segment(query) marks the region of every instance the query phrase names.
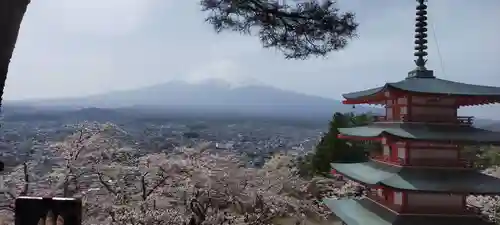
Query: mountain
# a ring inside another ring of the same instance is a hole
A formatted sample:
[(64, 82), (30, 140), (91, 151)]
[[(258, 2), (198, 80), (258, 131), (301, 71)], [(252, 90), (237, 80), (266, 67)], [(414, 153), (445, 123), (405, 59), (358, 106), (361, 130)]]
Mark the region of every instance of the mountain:
[(263, 85), (255, 85), (234, 87), (222, 80), (213, 79), (197, 83), (191, 83), (180, 81), (173, 81), (148, 87), (133, 90), (112, 92), (104, 94), (78, 98), (43, 100), (24, 102), (22, 104), (38, 107), (56, 107), (81, 108), (85, 107), (108, 108), (146, 109), (166, 112), (191, 113), (203, 115), (212, 114), (222, 114), (280, 117), (293, 118), (297, 117), (320, 118), (330, 118), (334, 112), (348, 112), (353, 111), (359, 113), (372, 111), (381, 112), (378, 108), (360, 107), (352, 108), (352, 106), (343, 105), (340, 101), (321, 97), (313, 96)]
[(496, 120), (484, 119), (475, 119), (474, 121), (474, 125), (477, 127), (484, 129), (493, 131), (500, 132), (500, 121)]
[[(213, 79), (195, 83), (180, 81), (173, 81), (148, 87), (132, 90), (111, 92), (104, 94), (78, 98), (54, 99), (8, 102), (3, 103), (2, 112), (5, 118), (12, 120), (55, 119), (65, 118), (69, 120), (84, 118), (88, 120), (104, 120), (137, 117), (153, 119), (158, 118), (185, 116), (189, 118), (194, 117), (204, 117), (208, 116), (225, 118), (252, 117), (291, 119), (312, 119), (316, 121), (322, 121), (329, 120), (334, 112), (352, 112), (359, 113), (372, 112), (378, 114), (384, 113), (382, 109), (363, 106), (356, 106), (353, 110), (352, 106), (344, 105), (338, 100), (308, 95), (292, 91), (284, 90), (254, 82), (254, 84), (233, 86), (229, 83), (218, 79)], [(500, 121), (477, 118), (475, 122), (475, 127), (498, 131), (500, 127)]]

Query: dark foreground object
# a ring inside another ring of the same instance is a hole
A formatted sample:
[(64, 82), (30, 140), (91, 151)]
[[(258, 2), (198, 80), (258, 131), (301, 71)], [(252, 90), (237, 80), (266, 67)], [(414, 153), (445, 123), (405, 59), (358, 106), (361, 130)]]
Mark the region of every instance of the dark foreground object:
[[(41, 218), (44, 222), (48, 217), (52, 224), (56, 224), (57, 217), (61, 217), (64, 221), (64, 225), (81, 225), (82, 205), (81, 200), (72, 198), (53, 198), (31, 197), (17, 197), (15, 204), (15, 225), (37, 225)], [(61, 224), (61, 220), (57, 224)]]

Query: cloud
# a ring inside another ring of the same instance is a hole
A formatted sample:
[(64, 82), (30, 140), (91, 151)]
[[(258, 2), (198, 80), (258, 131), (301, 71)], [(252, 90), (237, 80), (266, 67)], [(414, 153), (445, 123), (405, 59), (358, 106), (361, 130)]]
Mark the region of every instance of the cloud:
[(198, 67), (190, 72), (189, 72), (187, 76), (180, 79), (192, 83), (200, 83), (208, 81), (223, 81), (233, 87), (245, 86), (250, 85), (262, 85), (262, 82), (246, 73), (245, 67), (233, 60), (227, 59), (217, 59), (219, 60), (214, 60), (207, 63)]
[(44, 1), (33, 1), (33, 4), (42, 4), (39, 6), (29, 6), (32, 7), (37, 7), (45, 12), (45, 16), (54, 20), (55, 24), (62, 26), (66, 32), (82, 35), (97, 35), (112, 36), (129, 34), (139, 29), (150, 11), (156, 0), (46, 0)]
[[(285, 60), (280, 52), (273, 49), (263, 49), (257, 37), (240, 35), (232, 32), (216, 34), (210, 26), (204, 22), (204, 14), (200, 12), (198, 0), (39, 0), (32, 1), (24, 20), (7, 81), (5, 99), (77, 96), (122, 89), (130, 89), (177, 79), (196, 81), (213, 78), (239, 83), (256, 80), (282, 88), (326, 97), (339, 98), (341, 93), (369, 88), (381, 85), (385, 82), (403, 79), (409, 70), (413, 69), (413, 37), (416, 2), (391, 0), (381, 1), (349, 0), (339, 1), (341, 9), (354, 11), (360, 24), (358, 37), (344, 51), (330, 53), (327, 58), (311, 59), (304, 61)], [(500, 85), (499, 67), (500, 55), (500, 30), (496, 24), (500, 19), (500, 0), (469, 1), (465, 0), (442, 0), (429, 2), (429, 17), (435, 29), (430, 28), (429, 43), (429, 68), (434, 70), (439, 78), (477, 84)], [(434, 30), (439, 44), (440, 55), (438, 53)]]
[(226, 59), (220, 59), (218, 60), (214, 60), (210, 62), (200, 66), (194, 70), (188, 73), (188, 74), (185, 78), (186, 81), (195, 82), (204, 80), (209, 79), (222, 79), (228, 81), (234, 80), (238, 75), (238, 65), (233, 61)]

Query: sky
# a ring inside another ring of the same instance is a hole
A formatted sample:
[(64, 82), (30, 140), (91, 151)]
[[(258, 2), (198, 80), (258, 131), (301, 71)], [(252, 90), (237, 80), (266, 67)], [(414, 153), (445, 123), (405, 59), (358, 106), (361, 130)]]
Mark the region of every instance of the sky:
[[(360, 90), (403, 79), (413, 67), (413, 36), (416, 1), (412, 0), (338, 0), (341, 10), (355, 12), (359, 23), (359, 37), (353, 40), (345, 50), (329, 54), (326, 58), (314, 58), (307, 60), (286, 60), (281, 53), (273, 49), (263, 49), (257, 37), (239, 35), (231, 32), (216, 34), (210, 25), (204, 22), (205, 14), (201, 12), (198, 0), (32, 0), (24, 19), (10, 68), (4, 99), (10, 100), (83, 96), (119, 90), (133, 89), (177, 79), (194, 81), (212, 78), (219, 78), (235, 83), (252, 81), (272, 85), (276, 87), (340, 100), (342, 93)], [(430, 24), (428, 68), (435, 70), (435, 75), (441, 78), (476, 84), (500, 86), (500, 25), (500, 0), (469, 1), (465, 0), (437, 0), (428, 2)], [(471, 109), (471, 113), (484, 117), (492, 117), (500, 114), (500, 107)]]

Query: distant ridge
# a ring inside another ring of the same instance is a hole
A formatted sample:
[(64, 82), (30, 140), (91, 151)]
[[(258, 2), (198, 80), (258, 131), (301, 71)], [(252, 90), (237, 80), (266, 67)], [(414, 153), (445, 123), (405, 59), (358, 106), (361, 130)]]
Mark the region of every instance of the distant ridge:
[(92, 107), (113, 109), (122, 108), (150, 110), (156, 111), (201, 114), (230, 114), (277, 117), (304, 118), (331, 118), (334, 112), (354, 112), (358, 113), (371, 112), (379, 113), (382, 109), (366, 107), (355, 107), (344, 105), (338, 100), (331, 99), (294, 92), (263, 85), (232, 86), (223, 80), (211, 79), (204, 82), (190, 83), (182, 81), (173, 81), (148, 87), (125, 91), (117, 91), (104, 94), (78, 98), (58, 99), (15, 102), (19, 104), (34, 107), (75, 109)]

